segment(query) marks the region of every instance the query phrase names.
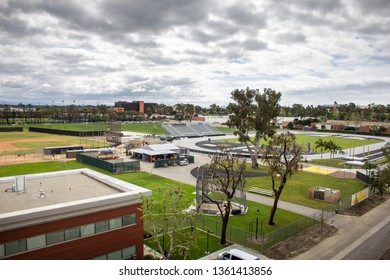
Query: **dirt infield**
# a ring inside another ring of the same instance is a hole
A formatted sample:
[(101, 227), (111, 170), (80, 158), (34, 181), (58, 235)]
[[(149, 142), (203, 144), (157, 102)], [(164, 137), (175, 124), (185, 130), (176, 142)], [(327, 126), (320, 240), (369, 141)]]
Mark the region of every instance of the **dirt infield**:
[(333, 172), (329, 174), (328, 175), (332, 177), (339, 178), (350, 179), (354, 179), (356, 178), (356, 174), (352, 172), (344, 171), (335, 171), (337, 172)]
[(73, 159), (68, 159), (67, 160), (66, 155), (61, 155), (49, 156), (38, 153), (34, 153), (36, 154), (15, 155), (4, 155), (0, 156), (0, 166), (9, 165), (28, 163), (42, 162), (57, 161), (62, 161), (60, 162), (71, 160), (75, 160)]

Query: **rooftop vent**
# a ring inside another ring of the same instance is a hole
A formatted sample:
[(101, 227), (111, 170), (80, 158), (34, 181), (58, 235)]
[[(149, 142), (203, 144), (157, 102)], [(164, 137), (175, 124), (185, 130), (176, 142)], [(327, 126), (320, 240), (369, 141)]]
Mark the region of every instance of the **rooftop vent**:
[(26, 190), (26, 177), (24, 176), (16, 176), (15, 179), (15, 185), (13, 185), (13, 191), (16, 192), (25, 192)]
[(46, 197), (46, 193), (45, 195), (44, 189), (40, 189), (39, 192), (40, 193), (36, 196), (39, 198), (45, 198)]

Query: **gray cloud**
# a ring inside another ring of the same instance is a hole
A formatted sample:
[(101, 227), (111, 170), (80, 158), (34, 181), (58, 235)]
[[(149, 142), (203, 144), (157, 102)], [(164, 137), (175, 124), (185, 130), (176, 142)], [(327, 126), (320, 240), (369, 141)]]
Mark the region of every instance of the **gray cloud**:
[(386, 99), (384, 92), (388, 92), (389, 62), (390, 53), (386, 47), (390, 41), (390, 2), (386, 0), (358, 1), (350, 0), (296, 1), (290, 0), (270, 1), (228, 1), (148, 0), (54, 1), (36, 0), (32, 1), (10, 0), (0, 3), (0, 100), (12, 103), (17, 95), (30, 102), (56, 101), (65, 99), (96, 103), (112, 103), (118, 99), (141, 99), (151, 101), (176, 103), (181, 99), (207, 105), (212, 100), (223, 105), (227, 102), (226, 94), (235, 88), (248, 86), (254, 88), (273, 87), (283, 92), (283, 102), (295, 101), (318, 103), (320, 99), (353, 98), (362, 98), (366, 93)]

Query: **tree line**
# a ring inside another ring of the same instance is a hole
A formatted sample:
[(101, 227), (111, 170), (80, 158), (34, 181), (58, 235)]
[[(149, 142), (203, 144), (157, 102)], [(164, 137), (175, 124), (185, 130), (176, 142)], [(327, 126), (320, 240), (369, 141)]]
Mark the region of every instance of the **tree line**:
[[(232, 113), (232, 108), (228, 106), (222, 106), (214, 103), (206, 107), (188, 103), (179, 103), (172, 105), (159, 104), (146, 110), (145, 114), (136, 111), (124, 112), (116, 112), (113, 106), (103, 105), (77, 105), (74, 103), (70, 105), (53, 104), (50, 105), (39, 105), (25, 104), (21, 103), (15, 106), (4, 104), (0, 105), (0, 123), (10, 125), (18, 122), (29, 123), (40, 123), (49, 121), (56, 122), (90, 122), (113, 121), (136, 121), (143, 120), (146, 116), (150, 118), (153, 114), (160, 115), (153, 118), (157, 120), (167, 116), (171, 116), (178, 120), (191, 120), (192, 116), (201, 115), (227, 115)], [(316, 120), (325, 122), (326, 120), (333, 119), (351, 121), (372, 121), (385, 122), (390, 121), (390, 104), (384, 105), (372, 103), (364, 107), (358, 106), (352, 102), (347, 104), (320, 105), (316, 106), (311, 105), (305, 106), (301, 104), (293, 104), (290, 106), (279, 106), (278, 110), (281, 117), (296, 117), (298, 122), (303, 122), (305, 118), (311, 118)]]

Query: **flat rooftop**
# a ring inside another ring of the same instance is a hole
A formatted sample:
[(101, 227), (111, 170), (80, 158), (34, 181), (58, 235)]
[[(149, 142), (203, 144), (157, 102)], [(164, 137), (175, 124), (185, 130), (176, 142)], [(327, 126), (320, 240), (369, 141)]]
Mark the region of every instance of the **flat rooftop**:
[(8, 177), (0, 178), (0, 215), (7, 213), (68, 203), (76, 203), (87, 202), (99, 198), (105, 197), (109, 198), (124, 193), (128, 195), (138, 195), (141, 193), (147, 194), (149, 190), (88, 169), (80, 169), (76, 170), (25, 175), (25, 191), (13, 191), (13, 187), (16, 183), (16, 177)]

